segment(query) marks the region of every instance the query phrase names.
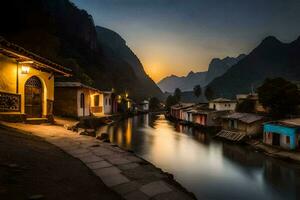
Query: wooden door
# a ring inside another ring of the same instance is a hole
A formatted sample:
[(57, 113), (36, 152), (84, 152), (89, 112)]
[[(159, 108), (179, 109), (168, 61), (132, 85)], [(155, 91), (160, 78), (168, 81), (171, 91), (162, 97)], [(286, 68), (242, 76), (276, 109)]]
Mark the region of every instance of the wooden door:
[(25, 113), (27, 118), (38, 118), (42, 117), (42, 103), (43, 91), (42, 84), (39, 78), (35, 76), (32, 77), (26, 81), (25, 86)]

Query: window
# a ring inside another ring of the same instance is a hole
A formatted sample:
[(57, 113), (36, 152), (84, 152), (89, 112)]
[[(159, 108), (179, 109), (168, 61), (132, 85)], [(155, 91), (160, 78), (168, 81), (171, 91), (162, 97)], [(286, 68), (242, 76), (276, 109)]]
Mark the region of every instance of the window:
[(107, 98), (105, 98), (105, 105), (109, 104), (108, 103)]
[(227, 121), (229, 122), (229, 128), (233, 129), (237, 129), (237, 120), (231, 120)]
[(286, 143), (289, 144), (290, 144), (290, 137), (288, 136), (286, 136)]
[(100, 99), (99, 95), (95, 95), (94, 98), (94, 106), (99, 106), (99, 97)]
[(111, 105), (111, 98), (109, 98), (109, 105)]
[(84, 93), (81, 93), (80, 96), (80, 108), (84, 108), (85, 100), (84, 102), (84, 97), (85, 97)]

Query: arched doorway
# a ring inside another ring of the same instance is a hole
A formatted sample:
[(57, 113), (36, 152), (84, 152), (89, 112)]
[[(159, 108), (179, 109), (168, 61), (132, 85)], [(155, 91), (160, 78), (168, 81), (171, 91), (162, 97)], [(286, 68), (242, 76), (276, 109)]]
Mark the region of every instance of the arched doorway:
[(38, 118), (42, 117), (42, 113), (43, 109), (42, 110), (43, 90), (42, 83), (38, 77), (34, 76), (33, 76), (26, 81), (25, 86), (25, 111), (26, 117), (31, 118)]

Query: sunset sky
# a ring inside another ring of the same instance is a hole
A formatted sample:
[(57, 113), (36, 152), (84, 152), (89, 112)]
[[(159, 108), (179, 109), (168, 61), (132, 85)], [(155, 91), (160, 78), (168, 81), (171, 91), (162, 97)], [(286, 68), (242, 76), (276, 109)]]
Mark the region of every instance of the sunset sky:
[(237, 56), (241, 53), (249, 53), (265, 36), (272, 35), (285, 42), (289, 42), (300, 36), (300, 0), (294, 0), (185, 0), (72, 0), (78, 7), (87, 10), (94, 18), (95, 24), (109, 28), (117, 32), (126, 40), (129, 47), (137, 54), (144, 66), (146, 71), (156, 82), (166, 76), (173, 74), (181, 76), (186, 74), (192, 70), (196, 72), (206, 70), (211, 59), (215, 57)]

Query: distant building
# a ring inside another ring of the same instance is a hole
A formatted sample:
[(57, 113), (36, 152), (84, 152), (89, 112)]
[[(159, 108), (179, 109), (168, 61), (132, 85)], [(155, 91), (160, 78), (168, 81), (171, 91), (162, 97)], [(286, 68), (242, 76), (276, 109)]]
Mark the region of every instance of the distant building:
[(118, 109), (118, 101), (116, 96), (113, 91), (102, 91), (104, 98), (104, 103), (103, 108), (104, 106), (104, 113), (105, 115), (109, 115), (115, 113), (117, 113)]
[(229, 113), (230, 111), (225, 110), (217, 111), (219, 110), (206, 109), (202, 109), (200, 110), (195, 111), (192, 113), (193, 123), (195, 124), (203, 126), (219, 126), (220, 124), (220, 117)]
[(182, 120), (183, 118), (183, 110), (191, 107), (195, 105), (192, 103), (181, 103), (171, 106), (170, 115), (174, 118), (179, 119), (177, 120)]
[(209, 109), (211, 109), (219, 111), (234, 111), (236, 108), (237, 103), (236, 101), (224, 98), (219, 98), (209, 101)]
[(263, 140), (265, 144), (267, 144), (280, 147), (285, 149), (294, 150), (299, 148), (300, 142), (300, 118), (294, 118), (296, 119), (291, 119), (265, 123), (264, 126)]
[(56, 100), (54, 104), (54, 113), (57, 115), (73, 117), (82, 117), (94, 115), (95, 116), (102, 116), (105, 114), (104, 107), (104, 93), (99, 90), (89, 86), (83, 84), (79, 82), (55, 82), (55, 92)]
[(47, 120), (52, 119), (53, 112), (54, 92), (54, 76), (70, 76), (71, 70), (50, 61), (15, 44), (9, 42), (0, 36), (0, 119), (4, 120), (19, 121), (38, 120), (43, 119)]
[(243, 137), (256, 135), (262, 132), (262, 125), (264, 121), (264, 117), (259, 115), (247, 113), (240, 113), (236, 112), (231, 114), (220, 117), (222, 118), (222, 131), (218, 134), (228, 134), (236, 137), (237, 139), (240, 135), (240, 140)]
[(149, 101), (145, 100), (141, 102), (140, 101), (139, 107), (140, 111), (144, 112), (148, 112), (149, 110)]
[(258, 113), (262, 113), (266, 112), (266, 110), (259, 101), (258, 96), (258, 94), (256, 93), (251, 93), (249, 94), (240, 94), (236, 95), (237, 103), (240, 104), (244, 102), (246, 100), (248, 100), (253, 101), (254, 105), (254, 112)]

